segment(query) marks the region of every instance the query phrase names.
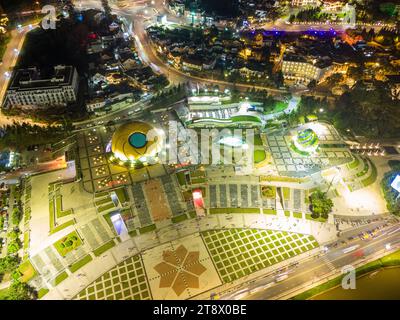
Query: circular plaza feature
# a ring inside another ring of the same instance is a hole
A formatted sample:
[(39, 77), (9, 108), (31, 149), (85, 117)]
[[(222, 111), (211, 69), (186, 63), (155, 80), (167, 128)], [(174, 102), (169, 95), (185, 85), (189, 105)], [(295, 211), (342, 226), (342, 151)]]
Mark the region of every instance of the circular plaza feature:
[(129, 142), (132, 147), (137, 148), (142, 148), (147, 144), (147, 140), (145, 135), (143, 133), (139, 132), (135, 132), (129, 136)]
[(303, 153), (311, 153), (315, 152), (318, 147), (319, 140), (317, 134), (311, 129), (309, 128), (304, 130), (298, 131), (297, 135), (293, 137), (293, 139), (294, 149), (299, 151)]
[(149, 162), (156, 157), (161, 148), (162, 142), (160, 135), (161, 132), (148, 123), (139, 121), (135, 121), (125, 124), (124, 124), (117, 128), (112, 137), (111, 144), (111, 151), (112, 153), (111, 160), (118, 160), (120, 164), (128, 165), (138, 161), (145, 162)]

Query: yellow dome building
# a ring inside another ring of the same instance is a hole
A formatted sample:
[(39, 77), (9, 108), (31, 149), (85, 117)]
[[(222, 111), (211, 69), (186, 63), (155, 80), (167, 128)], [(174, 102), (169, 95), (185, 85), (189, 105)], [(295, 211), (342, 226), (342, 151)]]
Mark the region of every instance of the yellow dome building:
[(111, 150), (114, 157), (119, 160), (124, 162), (134, 162), (136, 161), (147, 162), (157, 156), (161, 149), (162, 143), (161, 131), (155, 128), (151, 125), (147, 123), (139, 121), (136, 121), (119, 126), (113, 135), (111, 142)]

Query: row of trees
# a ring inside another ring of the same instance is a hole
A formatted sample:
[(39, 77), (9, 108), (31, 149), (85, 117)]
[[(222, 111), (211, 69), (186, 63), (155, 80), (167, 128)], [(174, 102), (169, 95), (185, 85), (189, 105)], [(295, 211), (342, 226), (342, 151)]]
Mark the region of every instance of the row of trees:
[(297, 13), (296, 15), (292, 15), (288, 18), (290, 22), (305, 21), (326, 21), (329, 17), (330, 16), (326, 13), (322, 13), (320, 7), (314, 7), (316, 8), (311, 8), (302, 10)]
[(11, 285), (6, 292), (1, 298), (7, 300), (27, 300), (38, 297), (37, 295), (33, 288), (32, 288), (27, 284), (20, 281), (21, 273), (17, 270), (20, 263), (20, 258), (16, 255), (8, 255), (3, 258), (0, 258), (0, 281), (5, 273), (10, 273), (12, 276), (12, 281)]
[[(392, 138), (400, 136), (400, 123), (398, 120), (400, 117), (400, 112), (397, 101), (392, 99), (390, 94), (390, 90), (385, 83), (379, 81), (375, 83), (375, 90), (369, 90), (360, 80), (351, 91), (345, 93), (341, 96), (332, 104), (328, 103), (327, 99), (322, 99), (311, 96), (302, 96), (297, 111), (287, 116), (287, 120), (292, 124), (296, 124), (300, 118), (312, 114), (317, 114), (321, 118), (332, 122), (337, 129), (344, 131), (350, 129), (358, 135), (363, 135), (367, 137), (374, 138), (378, 137), (385, 138)], [(322, 108), (323, 112), (318, 111)]]
[(60, 126), (50, 126), (52, 125), (44, 126), (33, 125), (26, 123), (15, 123), (11, 125), (7, 125), (0, 128), (0, 149), (4, 149), (9, 148), (15, 150), (21, 150), (26, 147), (30, 145), (37, 144), (43, 144), (52, 143), (61, 139), (69, 133), (71, 129), (71, 125), (67, 124)]

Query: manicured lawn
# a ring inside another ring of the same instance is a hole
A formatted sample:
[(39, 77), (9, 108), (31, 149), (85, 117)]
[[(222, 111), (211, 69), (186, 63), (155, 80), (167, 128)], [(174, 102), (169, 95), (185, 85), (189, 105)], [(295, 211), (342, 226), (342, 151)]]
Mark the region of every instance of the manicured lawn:
[(121, 204), (124, 203), (128, 201), (128, 196), (126, 192), (125, 188), (119, 188), (115, 190), (116, 196), (117, 194), (118, 199)]
[(56, 206), (57, 218), (60, 218), (69, 215), (73, 213), (73, 210), (71, 209), (66, 210), (62, 210), (62, 198), (60, 195), (56, 197)]
[(195, 171), (194, 171), (190, 173), (192, 179), (193, 178), (198, 178), (203, 177), (204, 179), (205, 175), (205, 172), (201, 170), (197, 170)]
[(98, 207), (97, 209), (99, 213), (115, 208), (115, 207), (114, 203), (110, 203), (110, 204), (103, 206)]
[(262, 196), (268, 198), (272, 198), (272, 199), (276, 198), (276, 187), (274, 186), (261, 186), (261, 188)]
[(90, 284), (83, 290), (74, 297), (80, 300), (94, 300), (98, 299), (105, 300), (126, 300), (133, 299), (148, 300), (151, 296), (148, 285), (147, 279), (145, 275), (144, 267), (139, 256), (137, 255), (123, 261), (107, 272)]
[(286, 109), (288, 105), (288, 103), (281, 101), (277, 101), (275, 102), (274, 103), (273, 108), (269, 109), (265, 114), (277, 113), (282, 111)]
[(285, 200), (290, 200), (290, 189), (286, 187), (283, 187), (282, 190), (283, 196)]
[(202, 232), (202, 236), (219, 273), (224, 282), (229, 282), (256, 271), (270, 266), (281, 261), (315, 248), (318, 244), (315, 239), (311, 236), (286, 232), (267, 230), (243, 229), (230, 229), (228, 230), (215, 230)]
[(293, 217), (295, 218), (302, 219), (302, 213), (300, 212), (293, 212)]
[(183, 171), (179, 172), (176, 173), (176, 174), (179, 184), (182, 186), (186, 185), (186, 181), (185, 172)]
[(313, 219), (311, 216), (311, 214), (306, 214), (306, 219), (319, 222), (325, 222), (328, 220), (326, 219), (325, 219), (321, 217), (317, 218), (318, 219)]
[(30, 220), (31, 216), (31, 209), (30, 207), (26, 207), (24, 213), (24, 222), (26, 223)]
[(106, 196), (110, 193), (107, 192), (100, 192), (95, 194), (95, 198), (98, 198)]
[(59, 284), (67, 278), (68, 278), (68, 275), (66, 271), (63, 272), (57, 276), (54, 280), (54, 285), (58, 285)]
[(190, 213), (189, 211), (189, 217), (191, 218), (195, 218), (197, 215), (195, 211), (191, 211)]
[(74, 231), (69, 234), (61, 239), (54, 243), (54, 245), (56, 249), (60, 254), (63, 258), (67, 254), (75, 249), (81, 245), (82, 243), (80, 238), (76, 231)]
[(38, 292), (38, 298), (40, 299), (49, 292), (49, 289), (45, 288), (41, 288)]
[(100, 206), (108, 203), (112, 203), (112, 200), (110, 196), (109, 196), (105, 198), (103, 198), (101, 199), (96, 201), (95, 204), (96, 206)]
[(366, 187), (372, 184), (376, 181), (377, 177), (377, 170), (375, 165), (369, 160), (368, 161), (371, 168), (371, 175), (367, 178), (362, 180), (362, 184)]
[(254, 214), (255, 213), (260, 213), (260, 209), (258, 208), (210, 208), (209, 210), (210, 214), (216, 214), (241, 213), (243, 214), (248, 213)]
[(112, 230), (114, 230), (114, 227), (111, 220), (111, 216), (112, 212), (111, 212), (104, 214), (103, 217), (106, 221)]
[(263, 213), (266, 214), (275, 214), (277, 213), (275, 209), (271, 209), (270, 208), (266, 209), (263, 209)]
[(263, 145), (261, 137), (259, 134), (255, 134), (257, 135), (254, 135), (254, 145), (257, 146), (261, 146)]
[(183, 214), (176, 216), (171, 219), (173, 223), (177, 223), (182, 222), (182, 221), (187, 220), (187, 216), (186, 214)]
[(366, 174), (367, 174), (369, 167), (369, 162), (364, 158), (362, 158), (364, 165), (363, 170), (361, 171), (356, 174), (357, 177), (361, 177), (365, 175)]
[(204, 178), (191, 178), (191, 183), (194, 184), (201, 184), (206, 182), (206, 179)]
[(92, 261), (92, 257), (90, 255), (86, 255), (85, 257), (71, 265), (69, 268), (71, 272), (75, 272), (85, 265), (91, 261)]
[(254, 153), (254, 163), (259, 163), (265, 160), (266, 158), (266, 154), (264, 150), (255, 150)]
[(347, 165), (349, 169), (354, 169), (358, 167), (360, 162), (359, 158), (356, 156), (354, 156), (354, 160), (352, 162)]
[(288, 182), (301, 183), (306, 182), (311, 179), (309, 177), (305, 178), (283, 177), (285, 176), (266, 176), (261, 178), (261, 181), (265, 182), (269, 181)]
[(20, 279), (21, 282), (27, 282), (33, 278), (37, 275), (37, 273), (33, 266), (30, 262), (31, 261), (27, 260), (21, 264), (18, 269), (22, 274), (22, 275)]
[(25, 231), (27, 232), (24, 232), (24, 236), (23, 249), (26, 250), (29, 248), (29, 241), (30, 239), (29, 235), (29, 231)]
[(56, 233), (57, 232), (63, 229), (68, 227), (69, 226), (74, 225), (75, 221), (73, 218), (72, 220), (70, 220), (60, 225), (58, 225), (58, 226), (51, 229), (50, 234)]
[(156, 225), (155, 224), (151, 224), (153, 225), (150, 225), (143, 227), (139, 229), (139, 233), (142, 234), (150, 232), (155, 230), (156, 229)]
[(110, 240), (110, 241), (98, 248), (93, 251), (93, 252), (96, 256), (100, 256), (102, 254), (106, 251), (110, 249), (115, 246), (115, 242), (112, 240)]
[(49, 216), (50, 232), (54, 227), (55, 218), (54, 205), (54, 201), (52, 197), (49, 201)]
[(134, 237), (137, 236), (137, 231), (135, 230), (131, 230), (133, 231), (129, 231), (128, 233), (130, 237)]

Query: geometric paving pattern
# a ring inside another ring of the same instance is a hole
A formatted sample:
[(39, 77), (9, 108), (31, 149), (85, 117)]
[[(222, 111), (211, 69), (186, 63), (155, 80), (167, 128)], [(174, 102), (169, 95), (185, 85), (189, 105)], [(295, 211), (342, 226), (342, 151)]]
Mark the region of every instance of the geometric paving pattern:
[(219, 276), (202, 238), (199, 233), (195, 233), (180, 239), (165, 243), (156, 247), (147, 250), (142, 253), (142, 257), (153, 300), (180, 300), (189, 299), (214, 288), (222, 284)]
[[(267, 143), (273, 159), (274, 164), (278, 172), (282, 175), (286, 175), (298, 177), (304, 177), (308, 175), (327, 168), (340, 165), (351, 161), (352, 157), (347, 146), (344, 144), (342, 139), (333, 126), (315, 122), (294, 129), (285, 135), (277, 134), (272, 134), (267, 137)], [(298, 130), (308, 128), (314, 129), (318, 136), (320, 147), (317, 152), (313, 157), (304, 156), (292, 150), (291, 146), (292, 142), (291, 135), (296, 135)]]
[(83, 300), (147, 300), (151, 299), (150, 293), (143, 265), (139, 255), (135, 255), (119, 264), (109, 271), (104, 274), (78, 294), (74, 299)]
[(199, 251), (195, 251), (189, 252), (182, 244), (175, 250), (167, 250), (163, 252), (163, 261), (156, 265), (154, 268), (161, 276), (160, 281), (159, 288), (166, 288), (171, 287), (178, 297), (180, 296), (186, 288), (199, 288), (199, 276), (207, 270), (199, 261)]
[(201, 233), (207, 248), (222, 279), (226, 283), (232, 281), (256, 271), (267, 267), (312, 249), (318, 246), (317, 241), (312, 236), (282, 231), (247, 229), (241, 229), (237, 229), (208, 231)]

